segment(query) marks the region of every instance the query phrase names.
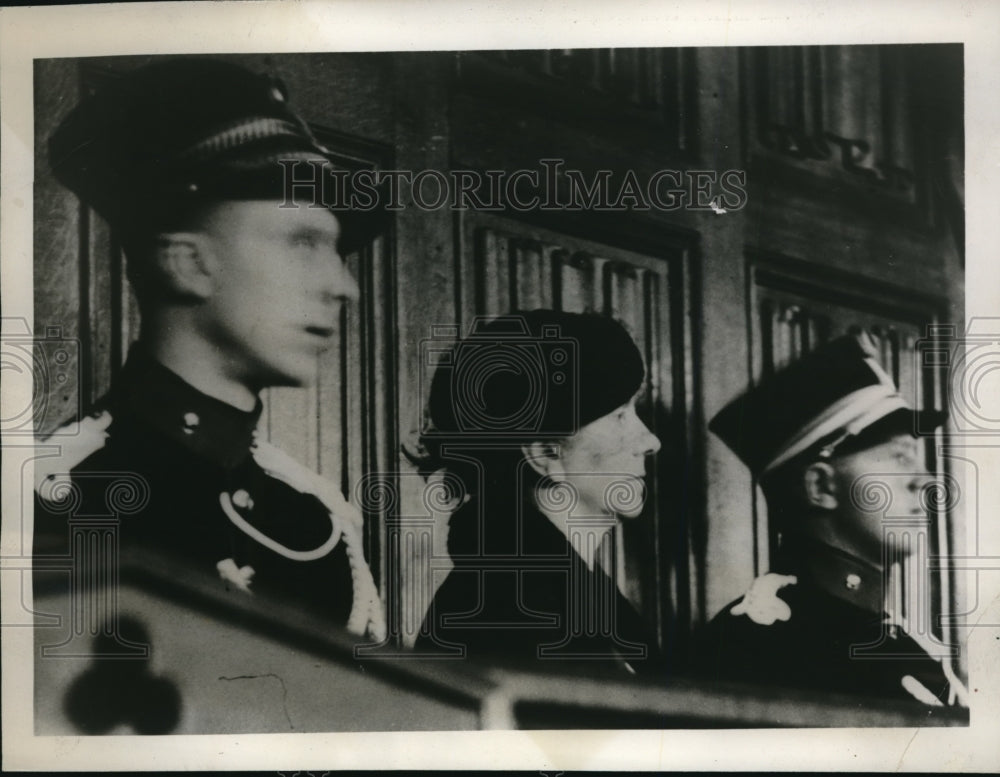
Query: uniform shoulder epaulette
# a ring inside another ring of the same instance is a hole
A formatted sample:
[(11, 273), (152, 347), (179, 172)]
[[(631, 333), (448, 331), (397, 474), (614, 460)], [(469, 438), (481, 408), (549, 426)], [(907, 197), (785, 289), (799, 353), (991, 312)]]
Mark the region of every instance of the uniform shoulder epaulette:
[(787, 621), (791, 618), (792, 612), (787, 602), (777, 596), (777, 591), (786, 586), (796, 584), (798, 579), (794, 576), (768, 573), (755, 579), (742, 599), (729, 612), (734, 616), (745, 615), (757, 624), (769, 626), (778, 621)]
[(347, 502), (337, 485), (302, 464), (269, 442), (260, 440), (254, 442), (252, 452), (256, 463), (268, 474), (301, 492), (314, 495), (326, 507), (334, 521), (335, 531), (339, 530), (350, 566), (353, 586), (353, 603), (347, 626), (349, 631), (380, 641), (386, 638), (386, 623), (378, 591), (363, 553), (363, 517), (356, 507)]
[(50, 435), (38, 441), (35, 445), (40, 448), (51, 446), (58, 446), (58, 450), (52, 454), (41, 453), (34, 461), (34, 485), (36, 494), (45, 501), (58, 501), (61, 490), (60, 485), (68, 481), (71, 471), (91, 455), (104, 447), (108, 437), (107, 430), (112, 421), (112, 416), (107, 410), (99, 414), (66, 424)]

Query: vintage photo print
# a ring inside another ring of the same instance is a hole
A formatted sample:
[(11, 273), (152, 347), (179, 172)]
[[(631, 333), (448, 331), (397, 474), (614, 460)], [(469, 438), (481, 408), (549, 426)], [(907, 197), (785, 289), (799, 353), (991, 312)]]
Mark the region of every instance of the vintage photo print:
[(965, 17), (864, 8), (867, 35), (843, 10), (776, 3), (739, 18), (626, 4), (627, 13), (484, 9), (468, 19), (444, 2), (415, 13), (388, 4), (163, 4), (10, 10), (1, 13), (3, 360), (3, 716), (6, 768), (22, 769), (691, 768), (974, 770), (995, 759), (997, 624), (993, 469), (997, 442), (998, 281), (989, 254), (997, 230), (989, 208), (997, 117), (987, 91), (998, 53), (985, 34), (997, 12), (974, 3)]

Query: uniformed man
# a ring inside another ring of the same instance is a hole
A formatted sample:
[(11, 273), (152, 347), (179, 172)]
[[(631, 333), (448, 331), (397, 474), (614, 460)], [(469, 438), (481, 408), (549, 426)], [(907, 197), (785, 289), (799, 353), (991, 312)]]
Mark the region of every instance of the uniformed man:
[(918, 427), (912, 410), (874, 357), (870, 342), (863, 337), (845, 336), (825, 344), (729, 403), (708, 426), (741, 458), (758, 479), (767, 500), (768, 517), (782, 538), (770, 573), (756, 580), (745, 597), (729, 605), (708, 625), (701, 660), (708, 676), (765, 684), (920, 701), (931, 706), (964, 702), (965, 692), (948, 665), (948, 648), (925, 636), (918, 641), (903, 630), (899, 616), (886, 601), (888, 566), (907, 555), (929, 523), (921, 496), (930, 480), (914, 430), (940, 424), (942, 418), (929, 418)]
[(363, 554), (361, 517), (335, 486), (279, 451), (257, 433), (263, 388), (306, 385), (315, 377), (317, 355), (331, 344), (343, 304), (358, 299), (358, 286), (340, 257), (373, 237), (381, 223), (370, 214), (336, 213), (311, 200), (295, 202), (286, 197), (284, 160), (330, 165), (329, 154), (289, 105), (281, 82), (228, 63), (191, 57), (161, 62), (125, 74), (77, 105), (52, 135), (49, 147), (53, 175), (110, 224), (127, 255), (128, 275), (141, 310), (141, 334), (109, 391), (67, 435), (60, 456), (36, 461), (35, 572), (68, 555), (77, 569), (104, 561), (70, 538), (75, 517), (104, 513), (111, 479), (132, 483), (131, 503), (116, 531), (122, 553), (145, 547), (206, 571), (236, 597), (264, 592), (315, 612), (318, 618), (370, 640), (384, 637), (384, 620), (378, 593)]

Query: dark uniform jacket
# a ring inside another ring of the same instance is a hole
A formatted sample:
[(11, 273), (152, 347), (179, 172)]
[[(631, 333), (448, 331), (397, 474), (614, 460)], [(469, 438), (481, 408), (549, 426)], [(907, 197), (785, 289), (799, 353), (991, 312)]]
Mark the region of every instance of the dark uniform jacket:
[(480, 556), (473, 542), (456, 541), (457, 524), (474, 516), (460, 515), (469, 505), (453, 515), (448, 548), (455, 564), (434, 597), (415, 647), (421, 652), (448, 655), (461, 654), (472, 659), (537, 670), (549, 667), (569, 668), (589, 673), (665, 675), (667, 669), (653, 634), (607, 574), (596, 566), (592, 571), (554, 524), (534, 508), (526, 506), (520, 534), (520, 552)]
[(115, 534), (121, 553), (146, 547), (165, 557), (178, 557), (216, 577), (222, 587), (249, 592), (264, 591), (314, 611), (320, 619), (360, 634), (384, 635), (384, 624), (377, 592), (362, 553), (359, 513), (346, 503), (335, 487), (254, 435), (262, 405), (247, 413), (201, 393), (136, 347), (107, 396), (99, 401), (90, 416), (61, 430), (48, 441), (59, 445), (59, 455), (36, 459), (35, 542), (36, 587), (59, 577), (43, 569), (88, 566), (91, 574), (108, 575), (114, 550), (87, 551), (84, 537), (99, 525)]
[(883, 584), (881, 571), (830, 547), (805, 543), (785, 549), (775, 568), (782, 574), (795, 576), (796, 581), (777, 589), (778, 577), (770, 575), (758, 579), (747, 596), (726, 606), (707, 626), (699, 656), (702, 672), (707, 678), (743, 681), (773, 687), (790, 687), (911, 701), (916, 699), (930, 705), (953, 703), (954, 695), (939, 656), (948, 654), (946, 646), (936, 646), (937, 660), (899, 627), (891, 625), (883, 612)]

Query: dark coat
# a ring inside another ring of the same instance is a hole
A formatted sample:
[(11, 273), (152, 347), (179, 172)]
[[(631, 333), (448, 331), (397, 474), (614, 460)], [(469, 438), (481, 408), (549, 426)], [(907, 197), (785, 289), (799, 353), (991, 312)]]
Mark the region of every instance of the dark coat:
[[(814, 547), (787, 548), (775, 568), (780, 574), (795, 575), (798, 581), (777, 590), (777, 598), (791, 609), (789, 619), (769, 621), (766, 611), (772, 607), (751, 606), (756, 612), (734, 614), (733, 610), (743, 599), (730, 603), (713, 619), (704, 632), (699, 657), (701, 675), (714, 680), (735, 680), (767, 686), (819, 690), (873, 697), (913, 701), (916, 695), (905, 686), (918, 682), (944, 704), (948, 704), (950, 685), (940, 661), (933, 658), (903, 630), (889, 624), (881, 609), (882, 574), (835, 551)], [(940, 655), (949, 652), (941, 645)]]
[(654, 635), (608, 575), (598, 567), (591, 571), (552, 522), (532, 507), (524, 508), (520, 534), (521, 544), (518, 553), (480, 555), (468, 542), (454, 541), (463, 521), (469, 521), (472, 507), (468, 504), (453, 516), (448, 545), (455, 565), (435, 595), (416, 644), (418, 651), (443, 655), (460, 654), (470, 658), (524, 668), (543, 669), (550, 667), (570, 668), (591, 673), (666, 675), (667, 669)]
[[(195, 565), (229, 589), (241, 588), (239, 576), (226, 578), (216, 566), (228, 558), (232, 569), (253, 568), (247, 589), (286, 599), (315, 612), (319, 618), (337, 626), (346, 626), (356, 596), (351, 567), (368, 584), (371, 579), (360, 550), (359, 535), (349, 516), (335, 514), (316, 494), (323, 490), (303, 491), (300, 484), (319, 477), (289, 460), (280, 459), (281, 471), (265, 470), (255, 457), (265, 444), (257, 445), (254, 436), (262, 405), (247, 413), (200, 392), (135, 348), (107, 396), (101, 399), (75, 435), (50, 438), (62, 446), (62, 456), (38, 461), (42, 471), (36, 479), (34, 555), (36, 570), (82, 563), (97, 565), (113, 563), (108, 556), (85, 558), (71, 539), (99, 521), (116, 533), (121, 553), (149, 547), (165, 557), (182, 557), (186, 566)], [(310, 560), (290, 558), (274, 549), (273, 542), (294, 554), (322, 548), (340, 534), (331, 551)], [(66, 573), (36, 571), (36, 587), (66, 582)], [(79, 498), (75, 503), (52, 498), (67, 493), (66, 472)], [(261, 542), (233, 520), (233, 513), (262, 538)]]

